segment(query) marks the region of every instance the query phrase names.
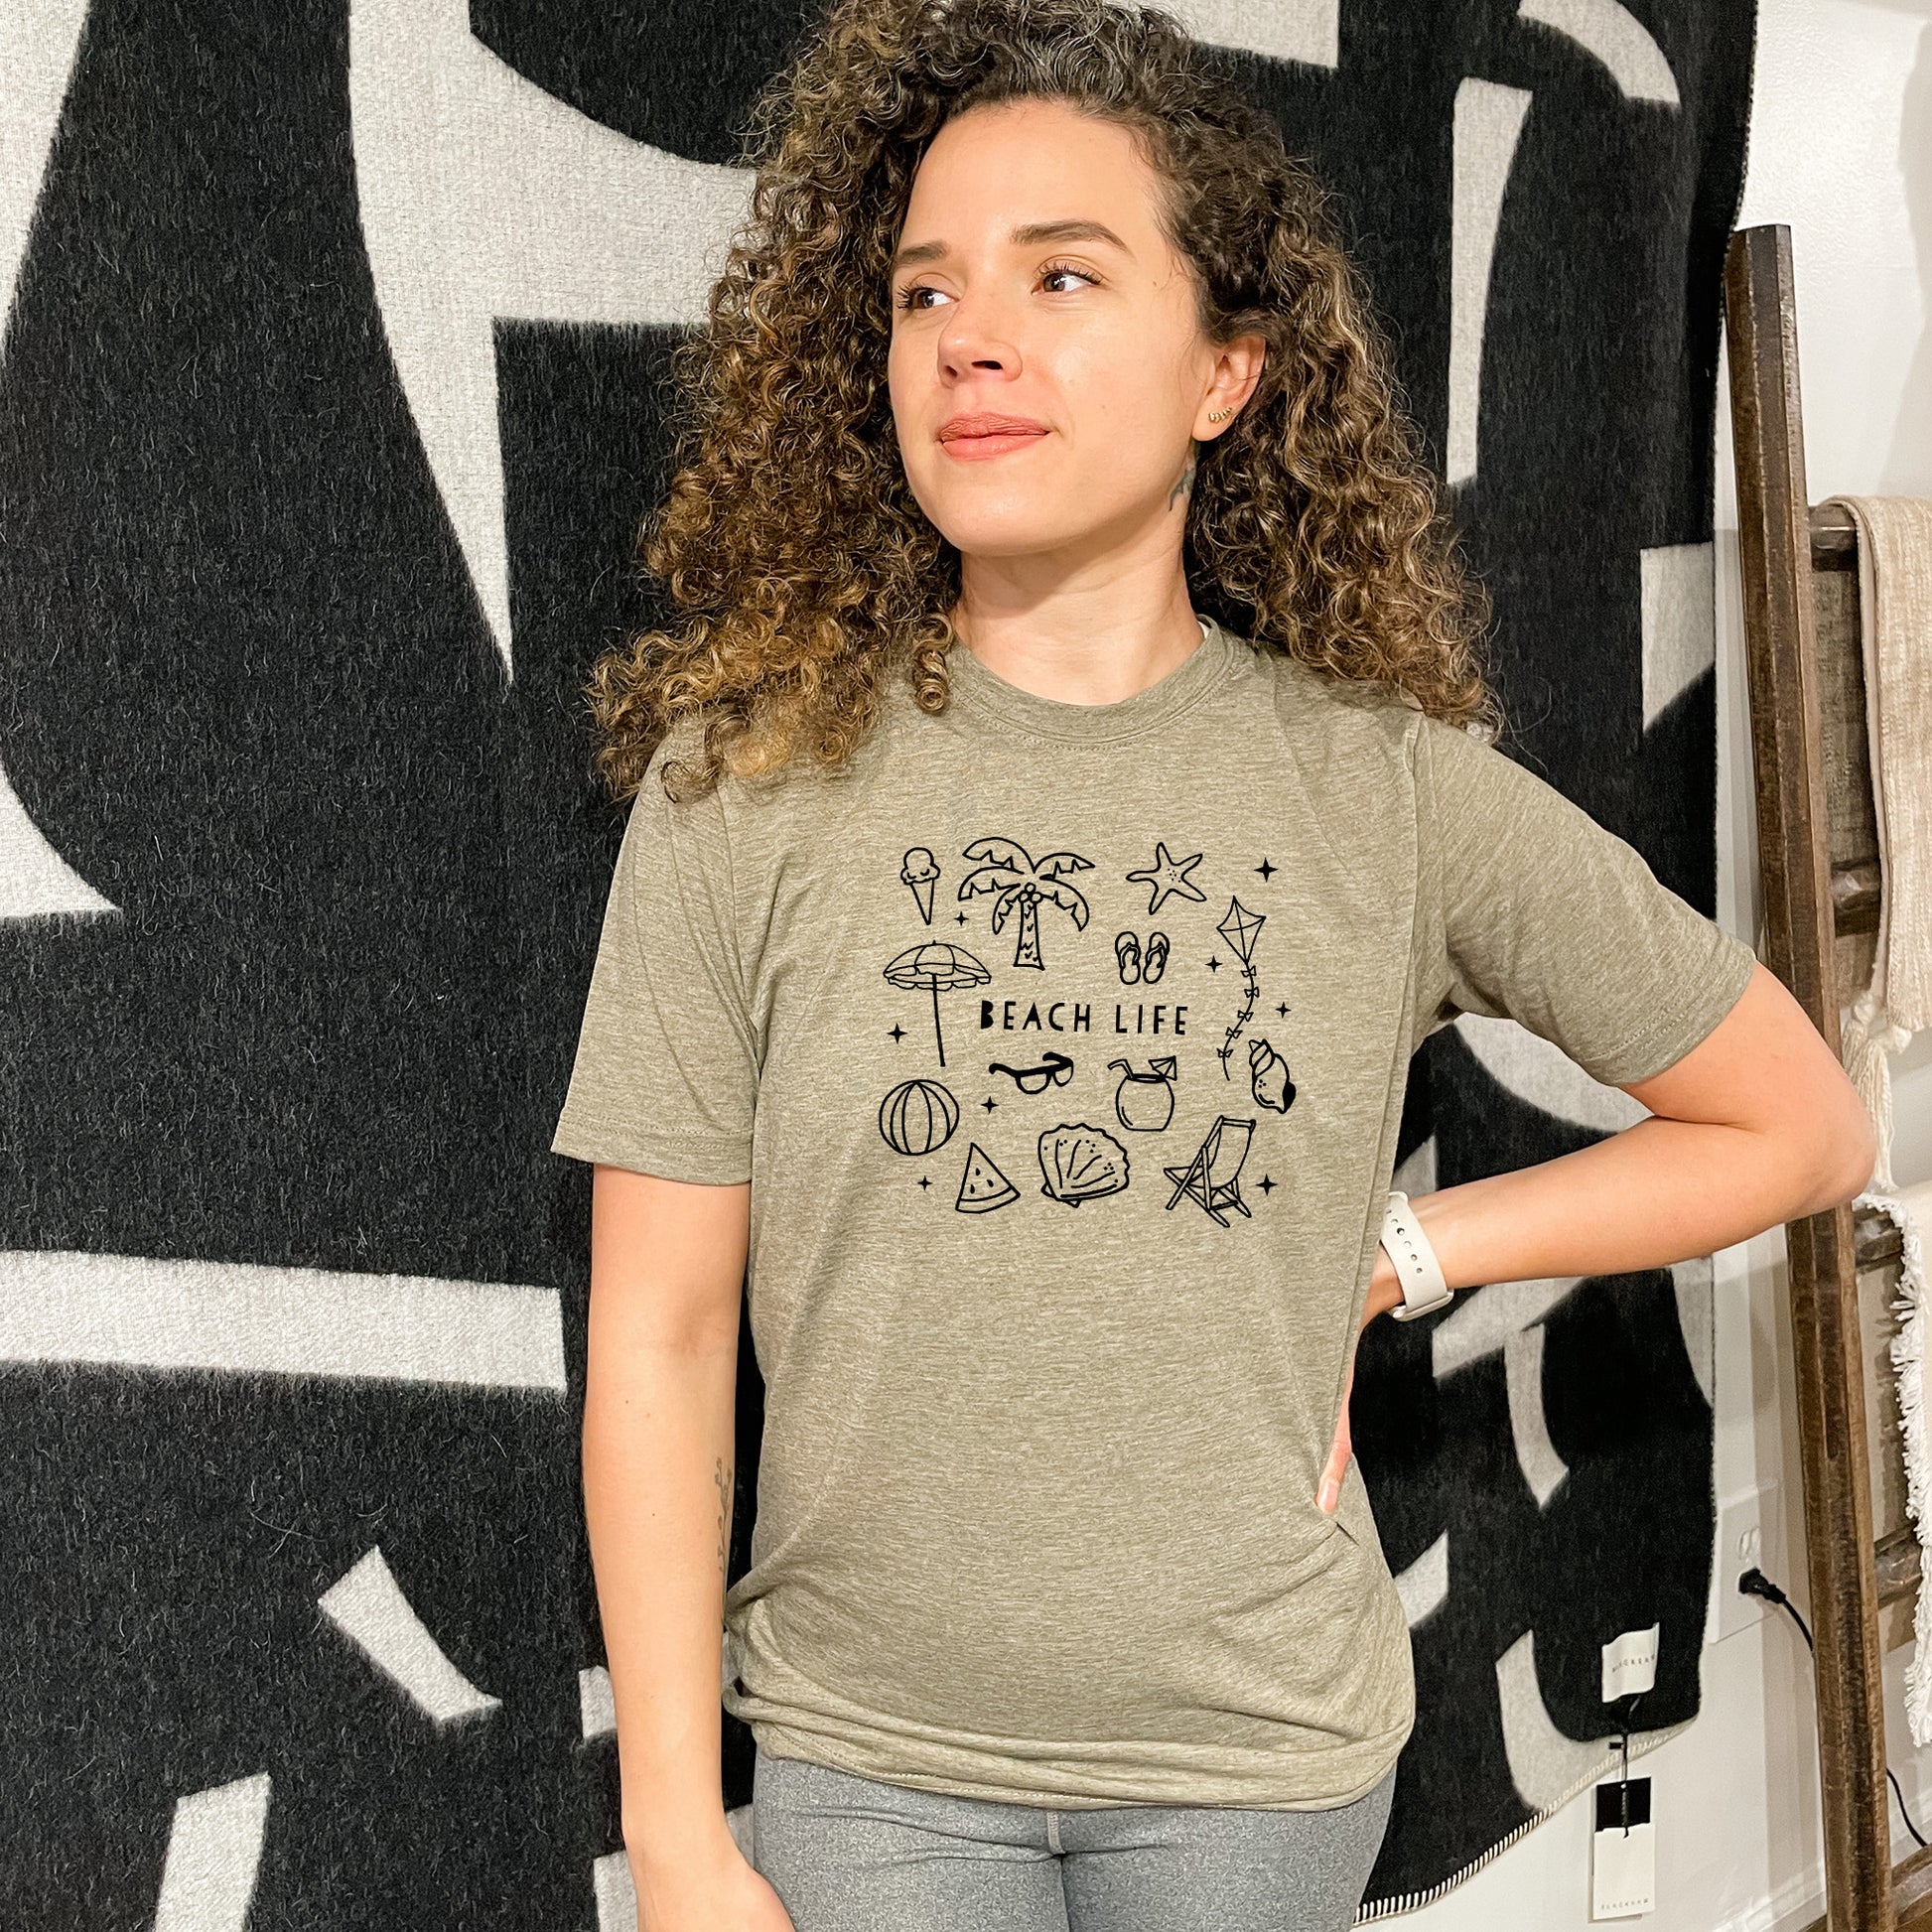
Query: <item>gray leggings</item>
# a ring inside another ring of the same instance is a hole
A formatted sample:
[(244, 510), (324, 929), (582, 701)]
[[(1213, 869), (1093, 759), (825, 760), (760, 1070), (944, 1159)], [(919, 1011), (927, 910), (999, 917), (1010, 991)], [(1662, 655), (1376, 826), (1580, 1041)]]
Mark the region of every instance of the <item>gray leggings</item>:
[(1395, 1770), (1365, 1795), (1340, 1807), (1318, 1810), (1142, 1805), (1062, 1809), (955, 1796), (872, 1779), (759, 1749), (755, 1753), (752, 1863), (779, 1896), (797, 1932), (1340, 1932), (1351, 1925), (1383, 1838), (1393, 1799)]

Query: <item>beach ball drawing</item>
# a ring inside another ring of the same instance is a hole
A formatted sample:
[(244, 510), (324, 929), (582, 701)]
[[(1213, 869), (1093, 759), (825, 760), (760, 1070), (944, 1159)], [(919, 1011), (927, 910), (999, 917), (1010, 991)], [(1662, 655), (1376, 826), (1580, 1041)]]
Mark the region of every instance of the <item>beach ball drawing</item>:
[(959, 1116), (958, 1102), (946, 1087), (928, 1078), (913, 1078), (891, 1089), (882, 1102), (879, 1119), (881, 1133), (888, 1145), (902, 1156), (924, 1156), (940, 1148), (955, 1130)]

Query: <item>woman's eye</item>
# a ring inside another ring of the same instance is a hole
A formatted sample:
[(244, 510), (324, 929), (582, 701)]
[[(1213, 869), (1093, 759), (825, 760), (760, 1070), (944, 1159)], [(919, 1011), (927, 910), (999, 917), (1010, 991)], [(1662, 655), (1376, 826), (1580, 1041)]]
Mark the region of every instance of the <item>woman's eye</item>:
[[(930, 285), (913, 283), (905, 286), (897, 296), (895, 306), (900, 311), (919, 312), (928, 306), (917, 300), (921, 295), (940, 293)], [(1097, 285), (1098, 278), (1090, 272), (1067, 264), (1049, 264), (1040, 271), (1040, 283), (1049, 283), (1062, 276), (1071, 276), (1090, 285)]]

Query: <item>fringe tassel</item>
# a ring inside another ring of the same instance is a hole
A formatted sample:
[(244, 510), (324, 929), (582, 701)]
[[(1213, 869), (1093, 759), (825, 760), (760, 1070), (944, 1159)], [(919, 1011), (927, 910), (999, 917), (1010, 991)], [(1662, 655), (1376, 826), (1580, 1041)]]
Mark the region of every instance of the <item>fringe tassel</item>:
[(1873, 1188), (1860, 1195), (1854, 1205), (1882, 1211), (1898, 1230), (1901, 1246), (1900, 1291), (1890, 1305), (1899, 1324), (1887, 1347), (1895, 1373), (1907, 1492), (1906, 1503), (1919, 1543), (1922, 1581), (1915, 1607), (1913, 1653), (1906, 1670), (1904, 1703), (1914, 1746), (1932, 1743), (1932, 1452), (1928, 1449), (1924, 1401), (1926, 1288), (1924, 1246), (1912, 1211), (1894, 1193)]

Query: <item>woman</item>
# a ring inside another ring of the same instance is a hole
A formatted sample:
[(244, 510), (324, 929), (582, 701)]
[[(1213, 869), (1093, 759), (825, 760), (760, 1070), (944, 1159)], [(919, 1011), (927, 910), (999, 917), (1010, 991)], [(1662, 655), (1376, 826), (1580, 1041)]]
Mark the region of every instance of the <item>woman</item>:
[[(1346, 1437), (1346, 1398), (1360, 1325), (1465, 1284), (1657, 1268), (1851, 1197), (1870, 1173), (1870, 1127), (1819, 1035), (1747, 947), (1659, 885), (1637, 853), (1465, 725), (1497, 722), (1473, 652), (1484, 607), (1455, 562), (1365, 305), (1306, 168), (1171, 19), (1086, 0), (849, 0), (765, 101), (755, 209), (680, 367), (691, 415), (679, 473), (644, 552), (680, 614), (596, 668), (602, 770), (630, 809), (556, 1149), (596, 1164), (585, 1481), (621, 1742), (624, 1833), (648, 1932), (1173, 1926), (1325, 1929), (1350, 1923), (1380, 1844), (1414, 1708), (1408, 1630)], [(1458, 1012), (1512, 1015), (1655, 1116), (1560, 1161), (1416, 1197), (1384, 1224), (1409, 1054)], [(727, 1589), (738, 1311), (746, 1268), (766, 1408), (751, 1568)], [(739, 1855), (719, 1803), (722, 1701), (756, 1735), (754, 1865)]]

